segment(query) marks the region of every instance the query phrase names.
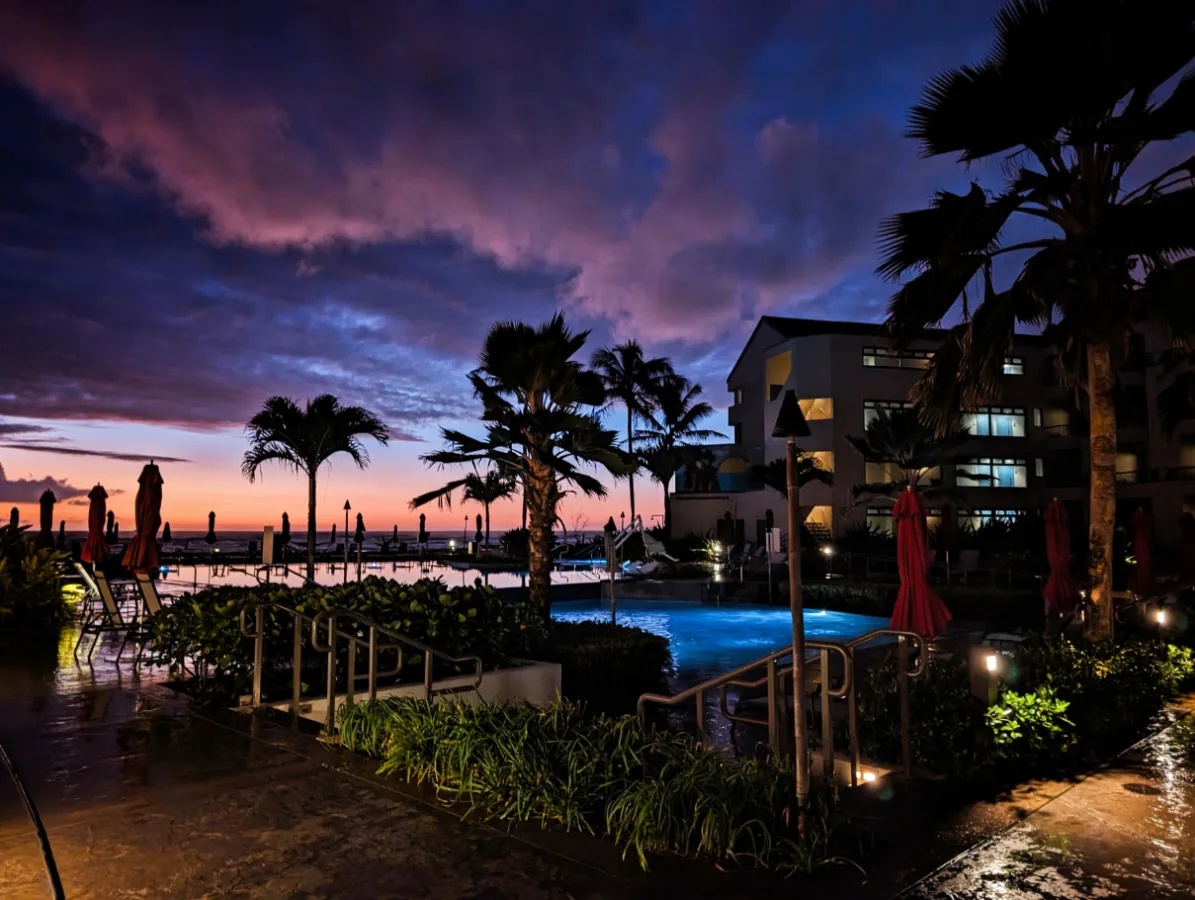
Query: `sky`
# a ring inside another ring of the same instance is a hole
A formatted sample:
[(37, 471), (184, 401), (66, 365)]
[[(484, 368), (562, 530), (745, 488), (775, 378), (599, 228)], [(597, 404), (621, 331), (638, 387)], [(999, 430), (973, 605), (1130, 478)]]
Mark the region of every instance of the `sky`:
[[(35, 522), (37, 497), (50, 486), (69, 529), (86, 527), (86, 490), (102, 481), (119, 520), (129, 530), (139, 467), (152, 456), (165, 477), (163, 515), (175, 530), (203, 528), (212, 509), (219, 529), (256, 529), (289, 512), (297, 528), (305, 515), (305, 486), (281, 468), (250, 485), (239, 473), (246, 419), (272, 394), (304, 399), (326, 391), (381, 415), (395, 437), (361, 473), (341, 458), (320, 474), (320, 528), (340, 520), (346, 497), (372, 530), (415, 527), (408, 499), (452, 476), (426, 467), (418, 457), (437, 448), (440, 427), (477, 431), (477, 406), (466, 380), (486, 331), (497, 320), (543, 321), (560, 309), (575, 328), (592, 331), (586, 351), (632, 337), (703, 385), (725, 431), (725, 376), (760, 314), (879, 320), (892, 288), (874, 276), (876, 229), (883, 216), (922, 205), (935, 189), (964, 187), (971, 176), (950, 159), (923, 159), (903, 133), (907, 110), (935, 72), (980, 58), (989, 46), (995, 2), (944, 0), (751, 0), (571, 0), (563, 2), (269, 0), (186, 4), (116, 0), (6, 0), (0, 9), (0, 499)], [(604, 501), (565, 500), (567, 526), (595, 528), (627, 508), (624, 482)], [(426, 509), (430, 530), (455, 530), (476, 508)], [(662, 512), (660, 486), (643, 482), (636, 493), (645, 521)], [(518, 524), (518, 502), (494, 507), (494, 528)]]

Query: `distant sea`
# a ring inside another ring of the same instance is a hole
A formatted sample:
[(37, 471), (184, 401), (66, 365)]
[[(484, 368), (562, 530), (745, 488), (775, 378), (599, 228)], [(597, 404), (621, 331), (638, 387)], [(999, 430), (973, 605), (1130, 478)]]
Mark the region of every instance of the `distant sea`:
[[(225, 531), (216, 528), (217, 543), (211, 546), (225, 552), (243, 550), (250, 541), (262, 542), (263, 531)], [(204, 540), (207, 530), (172, 530), (172, 540), (164, 544), (164, 548), (199, 550), (209, 547)], [(475, 538), (475, 532), (429, 532), (428, 549), (447, 549), (453, 540), (459, 546)], [(381, 541), (394, 541), (394, 531), (371, 531), (367, 529), (363, 546), (364, 551), (379, 549)], [(328, 531), (317, 531), (316, 547), (325, 551), (332, 547), (332, 533)], [(418, 536), (416, 531), (399, 530), (397, 540), (414, 546)], [(306, 546), (306, 531), (291, 529), (291, 545)], [(67, 543), (86, 540), (87, 532), (67, 530), (66, 535)], [(577, 538), (588, 539), (597, 536), (601, 532), (588, 531), (579, 533), (569, 532), (569, 542), (575, 542)], [(117, 543), (123, 543), (132, 537), (133, 530), (121, 526)], [(490, 541), (495, 544), (507, 529), (491, 529)], [(336, 543), (344, 543), (344, 532), (339, 528), (336, 533)], [(557, 531), (557, 540), (563, 540), (563, 533)], [(350, 541), (354, 530), (350, 529)], [(276, 527), (275, 537), (280, 533)]]

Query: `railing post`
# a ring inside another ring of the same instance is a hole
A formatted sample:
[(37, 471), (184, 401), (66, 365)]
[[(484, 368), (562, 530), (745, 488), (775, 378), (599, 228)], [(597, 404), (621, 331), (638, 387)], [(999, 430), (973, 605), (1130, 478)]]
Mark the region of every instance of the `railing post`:
[(374, 702), (377, 698), (377, 658), (376, 635), (376, 626), (371, 625), (369, 629), (369, 664), (368, 687), (368, 698), (369, 702)]
[(432, 694), (433, 660), (431, 652), (424, 651), (424, 677), (425, 699), (430, 701)]
[(784, 756), (790, 740), (794, 733), (789, 721), (786, 682), (778, 673), (777, 682), (777, 720), (778, 736), (776, 750), (779, 755)]
[(851, 682), (848, 694), (848, 741), (850, 770), (850, 783), (852, 787), (856, 787), (858, 782), (860, 754), (857, 718), (857, 687), (853, 648), (849, 652), (847, 665), (849, 665)]
[(325, 719), (325, 731), (327, 736), (331, 738), (335, 728), (335, 688), (336, 684), (335, 667), (336, 639), (336, 618), (333, 614), (327, 621), (327, 625), (329, 632), (328, 640), (327, 679), (327, 709)]
[(697, 728), (699, 739), (701, 746), (706, 747), (710, 746), (706, 730), (706, 711), (705, 690), (700, 690), (697, 694), (696, 698), (697, 702)]
[(902, 765), (905, 778), (911, 777), (912, 769), (911, 736), (910, 731), (910, 706), (908, 668), (908, 661), (909, 651), (907, 638), (903, 635), (898, 638), (898, 686), (899, 694)]
[(302, 657), (303, 625), (303, 618), (301, 614), (296, 613), (294, 621), (292, 668), (292, 683), (291, 712), (298, 715), (300, 711), (301, 699), (301, 679)]
[(829, 651), (823, 648), (820, 652), (821, 682), (821, 713), (823, 769), (824, 776), (832, 780), (834, 772), (834, 745), (830, 704), (830, 690)]
[(351, 705), (355, 703), (356, 657), (356, 646), (357, 642), (355, 638), (349, 638), (347, 666), (346, 701), (346, 705)]
[(779, 714), (777, 706), (777, 666), (774, 658), (768, 658), (766, 681), (768, 712), (768, 737), (769, 745), (773, 751), (779, 754), (779, 739), (778, 722)]
[(255, 611), (255, 621), (256, 633), (254, 641), (254, 660), (252, 694), (252, 708), (260, 707), (262, 702), (262, 675), (264, 648), (264, 609), (260, 604)]

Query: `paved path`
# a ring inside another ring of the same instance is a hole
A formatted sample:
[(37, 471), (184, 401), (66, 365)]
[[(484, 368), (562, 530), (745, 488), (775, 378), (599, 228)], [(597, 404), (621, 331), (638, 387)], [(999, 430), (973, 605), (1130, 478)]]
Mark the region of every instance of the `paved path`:
[(964, 853), (901, 896), (914, 900), (1018, 900), (1100, 898), (1190, 898), (1195, 896), (1195, 719), (1180, 714), (1175, 724), (1137, 745), (1107, 766), (1073, 784), (1064, 786), (1013, 826)]

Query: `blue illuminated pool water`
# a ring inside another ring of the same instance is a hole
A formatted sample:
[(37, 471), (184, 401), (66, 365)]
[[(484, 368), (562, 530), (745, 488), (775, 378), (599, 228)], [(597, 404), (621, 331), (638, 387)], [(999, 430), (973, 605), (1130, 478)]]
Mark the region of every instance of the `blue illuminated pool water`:
[[(791, 642), (791, 620), (788, 608), (747, 605), (713, 605), (671, 600), (618, 600), (617, 623), (637, 627), (669, 639), (678, 683), (693, 684), (726, 672), (759, 658)], [(805, 634), (810, 639), (849, 639), (888, 624), (884, 618), (824, 610), (805, 610)], [(588, 600), (553, 602), (552, 616), (561, 621), (610, 620), (609, 601)]]

